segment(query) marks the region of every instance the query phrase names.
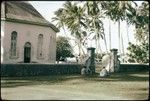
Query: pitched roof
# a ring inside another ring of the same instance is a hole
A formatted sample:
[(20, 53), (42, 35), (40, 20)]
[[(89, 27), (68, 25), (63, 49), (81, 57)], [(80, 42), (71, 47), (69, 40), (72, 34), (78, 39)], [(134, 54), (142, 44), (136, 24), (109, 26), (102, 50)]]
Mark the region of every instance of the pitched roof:
[(43, 18), (43, 17), (30, 3), (23, 1), (4, 1), (2, 5), (1, 3), (1, 18), (5, 18), (5, 20), (13, 21), (17, 21), (20, 22), (33, 24), (47, 26), (51, 27), (54, 31), (59, 32), (59, 30), (52, 24)]

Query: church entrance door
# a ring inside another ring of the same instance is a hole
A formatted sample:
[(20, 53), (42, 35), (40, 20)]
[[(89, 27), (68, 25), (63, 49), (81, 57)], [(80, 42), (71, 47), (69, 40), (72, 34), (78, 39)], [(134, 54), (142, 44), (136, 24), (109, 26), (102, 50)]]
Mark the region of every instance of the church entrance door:
[(24, 46), (24, 63), (30, 63), (31, 59), (31, 43), (30, 42), (26, 42)]

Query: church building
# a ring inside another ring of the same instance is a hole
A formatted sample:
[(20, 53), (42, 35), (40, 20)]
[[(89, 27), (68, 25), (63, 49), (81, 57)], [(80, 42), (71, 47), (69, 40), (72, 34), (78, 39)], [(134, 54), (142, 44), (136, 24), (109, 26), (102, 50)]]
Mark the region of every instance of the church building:
[(60, 31), (52, 24), (43, 18), (42, 16), (29, 2), (25, 1), (3, 1), (1, 4), (1, 63), (14, 63), (12, 64), (21, 63), (55, 63), (56, 57), (56, 33)]

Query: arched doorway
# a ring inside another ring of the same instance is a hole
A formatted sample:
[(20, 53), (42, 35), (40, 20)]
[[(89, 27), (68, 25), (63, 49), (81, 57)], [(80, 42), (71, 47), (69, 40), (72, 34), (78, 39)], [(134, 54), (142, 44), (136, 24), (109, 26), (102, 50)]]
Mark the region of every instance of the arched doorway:
[(31, 43), (30, 42), (26, 42), (24, 46), (24, 63), (30, 63), (31, 59)]

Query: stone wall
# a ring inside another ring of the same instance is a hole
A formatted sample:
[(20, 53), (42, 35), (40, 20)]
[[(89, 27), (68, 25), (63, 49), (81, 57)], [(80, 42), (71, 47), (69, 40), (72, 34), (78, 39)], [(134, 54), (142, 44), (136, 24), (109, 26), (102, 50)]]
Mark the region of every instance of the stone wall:
[(80, 74), (81, 68), (84, 67), (80, 64), (1, 64), (1, 76), (5, 77), (8, 76), (45, 76), (52, 75), (67, 74)]
[[(80, 74), (81, 72), (82, 67), (83, 69), (83, 65), (79, 64), (1, 64), (1, 75), (2, 77), (11, 76), (42, 76), (55, 75), (72, 74)], [(149, 71), (149, 65), (143, 64), (120, 64), (120, 68), (119, 72), (128, 72), (145, 71)]]
[(119, 71), (122, 72), (130, 72), (143, 71), (149, 71), (149, 65), (147, 64), (120, 64), (120, 68)]

